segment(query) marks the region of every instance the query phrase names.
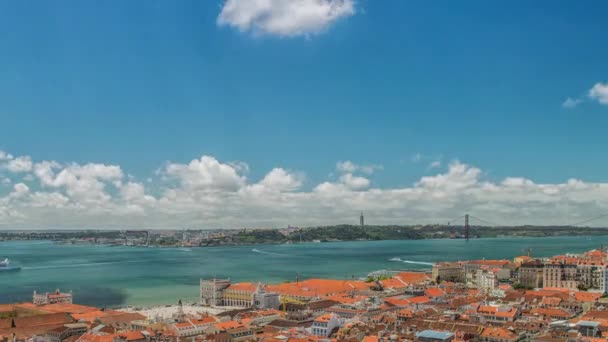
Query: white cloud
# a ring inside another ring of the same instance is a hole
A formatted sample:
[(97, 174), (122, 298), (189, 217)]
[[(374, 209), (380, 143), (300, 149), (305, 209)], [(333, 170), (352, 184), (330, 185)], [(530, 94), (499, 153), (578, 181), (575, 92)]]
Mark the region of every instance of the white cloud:
[[(31, 199), (30, 205), (31, 209), (42, 208), (53, 208), (58, 209), (67, 208), (69, 204), (70, 200), (68, 197), (58, 192), (36, 192), (32, 194)], [(85, 225), (90, 223), (86, 223), (86, 213), (85, 213), (85, 218), (76, 216), (73, 218), (79, 219), (81, 223)], [(55, 218), (56, 225), (66, 225), (67, 222), (63, 222), (63, 223)], [(57, 212), (50, 213), (50, 218), (57, 215), (59, 213)], [(76, 204), (73, 208), (81, 207)], [(103, 225), (100, 221), (100, 226)]]
[(140, 183), (134, 182), (128, 182), (125, 184), (120, 186), (119, 192), (123, 199), (127, 201), (140, 202), (142, 201), (147, 202), (154, 202), (155, 198), (152, 196), (146, 194), (144, 185)]
[[(608, 83), (598, 82), (587, 92), (587, 97), (592, 100), (596, 101), (603, 105), (608, 105)], [(576, 107), (583, 102), (585, 97), (573, 98), (569, 97), (562, 103), (562, 107), (566, 108), (571, 109)]]
[(305, 36), (322, 32), (338, 19), (348, 17), (355, 14), (354, 0), (226, 0), (217, 19), (217, 24), (221, 26), (231, 26), (245, 32), (252, 32), (256, 34), (268, 34), (280, 36)]
[(351, 172), (351, 173), (357, 170), (357, 166), (353, 163), (350, 161), (341, 161), (336, 164), (336, 169), (341, 172)]
[(568, 97), (562, 104), (562, 107), (570, 109), (573, 108), (577, 107), (582, 101), (581, 99)]
[(377, 170), (382, 170), (384, 166), (380, 165), (359, 165), (347, 160), (348, 161), (340, 161), (336, 163), (336, 170), (341, 173), (349, 173), (360, 172), (369, 175), (373, 174)]
[(302, 176), (289, 172), (282, 168), (274, 168), (256, 185), (264, 189), (278, 191), (294, 191), (298, 189), (302, 184)]
[(590, 98), (596, 100), (601, 104), (608, 105), (608, 83), (604, 83), (598, 82), (590, 89), (588, 94)]
[(9, 160), (13, 158), (13, 156), (12, 155), (5, 152), (1, 150), (0, 151), (0, 161)]
[[(149, 182), (141, 182), (125, 174), (120, 166), (100, 163), (62, 164), (52, 161), (32, 161), (33, 181), (24, 181), (26, 173), (10, 174), (13, 180), (11, 192), (0, 196), (0, 228), (59, 228), (80, 227), (203, 228), (256, 227), (329, 224), (356, 222), (358, 211), (372, 212), (377, 224), (440, 223), (468, 212), (489, 221), (504, 224), (566, 224), (608, 212), (608, 183), (591, 183), (576, 178), (557, 183), (538, 183), (524, 177), (508, 177), (495, 181), (487, 180), (482, 169), (460, 162), (452, 162), (446, 171), (423, 177), (412, 185), (388, 188), (374, 187), (369, 179), (356, 174), (363, 169), (351, 162), (338, 164), (341, 171), (337, 179), (318, 182), (311, 190), (304, 188), (302, 173), (279, 167), (273, 168), (259, 180), (250, 181), (242, 175), (245, 169), (209, 156), (204, 156), (185, 164), (171, 163), (161, 167), (161, 177), (155, 177)], [(9, 170), (3, 167), (0, 171), (0, 178)], [(595, 223), (608, 225), (608, 219)]]
[(54, 181), (55, 174), (55, 170), (61, 167), (61, 165), (54, 161), (43, 161), (38, 163), (34, 164), (34, 174), (39, 178), (43, 185), (48, 186), (53, 185)]
[[(98, 204), (111, 200), (111, 196), (106, 191), (107, 184), (122, 179), (124, 175), (120, 167), (116, 165), (108, 165), (97, 163), (90, 163), (82, 165), (76, 164), (72, 164), (62, 167), (56, 162), (43, 162), (34, 166), (34, 172), (39, 178), (42, 185), (56, 188), (61, 187), (65, 188), (67, 196), (79, 202), (85, 203)], [(53, 167), (60, 168), (60, 171), (56, 173), (53, 171)]]
[(362, 190), (369, 187), (370, 186), (370, 182), (368, 178), (358, 176), (354, 176), (354, 175), (350, 173), (346, 173), (339, 178), (340, 182), (347, 186), (349, 189), (354, 190)]
[(428, 166), (429, 169), (433, 169), (441, 167), (442, 164), (440, 160), (434, 160), (436, 161), (432, 161)]
[(433, 176), (422, 177), (417, 184), (419, 187), (431, 189), (439, 189), (453, 191), (466, 188), (476, 184), (479, 182), (479, 178), (481, 174), (481, 170), (459, 162), (455, 162), (450, 164), (448, 172), (445, 174), (440, 174)]
[(195, 189), (222, 190), (236, 191), (245, 185), (246, 178), (240, 175), (238, 167), (229, 164), (221, 163), (213, 157), (209, 156), (203, 156), (199, 159), (192, 160), (189, 164), (183, 164), (171, 163), (166, 166), (165, 173), (169, 176), (177, 179), (184, 188)]
[(21, 156), (16, 158), (9, 160), (6, 166), (9, 171), (16, 173), (27, 172), (31, 171), (33, 165), (32, 162), (31, 158), (28, 156)]
[(13, 190), (13, 192), (8, 196), (17, 197), (21, 197), (27, 194), (29, 191), (30, 190), (28, 186), (23, 183), (18, 183), (14, 185)]

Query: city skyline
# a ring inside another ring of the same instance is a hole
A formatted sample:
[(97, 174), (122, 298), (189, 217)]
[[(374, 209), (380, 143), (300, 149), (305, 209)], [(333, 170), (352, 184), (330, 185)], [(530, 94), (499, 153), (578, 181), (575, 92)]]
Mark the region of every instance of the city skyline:
[[(443, 223), (468, 211), (498, 224), (565, 225), (608, 213), (608, 167), (604, 127), (608, 126), (608, 48), (602, 43), (607, 26), (603, 17), (606, 3), (520, 2), (500, 6), (475, 0), (459, 4), (360, 0), (250, 1), (125, 2), (41, 2), (33, 6), (16, 2), (0, 3), (0, 29), (4, 34), (0, 62), (6, 69), (0, 88), (0, 229), (61, 228), (219, 228), (304, 226), (355, 223), (362, 211), (368, 224)], [(591, 225), (608, 226), (608, 217)]]

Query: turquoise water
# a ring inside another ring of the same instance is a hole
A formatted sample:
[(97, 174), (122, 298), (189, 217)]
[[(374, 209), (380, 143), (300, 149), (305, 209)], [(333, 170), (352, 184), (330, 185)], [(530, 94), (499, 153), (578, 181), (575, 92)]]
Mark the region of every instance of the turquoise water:
[(197, 301), (199, 277), (230, 277), (235, 281), (254, 281), (277, 282), (295, 279), (297, 274), (302, 278), (314, 277), (335, 278), (361, 277), (372, 271), (383, 269), (399, 270), (404, 269), (430, 269), (430, 263), (442, 260), (459, 260), (489, 258), (512, 258), (523, 253), (529, 246), (535, 256), (547, 256), (570, 252), (580, 252), (599, 247), (608, 241), (608, 236), (596, 237), (512, 238), (462, 240), (447, 240), (372, 241), (305, 244), (199, 248), (151, 248), (72, 245), (61, 245), (50, 242), (0, 242), (0, 258), (8, 257), (23, 269), (18, 272), (0, 272), (0, 303), (31, 300), (31, 291), (50, 291), (56, 288), (73, 290), (76, 303), (100, 306), (171, 304), (182, 298), (186, 302)]

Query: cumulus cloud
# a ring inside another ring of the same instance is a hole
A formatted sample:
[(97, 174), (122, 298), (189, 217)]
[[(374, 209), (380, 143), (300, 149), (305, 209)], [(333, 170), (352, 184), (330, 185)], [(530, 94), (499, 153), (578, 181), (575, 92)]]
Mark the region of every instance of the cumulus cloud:
[[(114, 182), (122, 179), (124, 175), (120, 167), (116, 165), (108, 165), (97, 163), (90, 163), (82, 165), (76, 164), (70, 164), (66, 166), (62, 166), (55, 162), (44, 162), (34, 166), (34, 171), (39, 178), (43, 186), (58, 188), (64, 188), (68, 195), (82, 203), (99, 203), (108, 201), (112, 198), (106, 190), (108, 183), (115, 184)], [(59, 172), (54, 172), (53, 167), (61, 169)]]
[(13, 156), (9, 154), (4, 151), (0, 150), (0, 161), (2, 161), (9, 160), (13, 158)]
[[(480, 168), (460, 162), (451, 162), (445, 171), (422, 177), (412, 185), (388, 188), (375, 188), (369, 178), (361, 175), (361, 166), (351, 162), (339, 162), (336, 167), (340, 172), (336, 179), (321, 181), (309, 189), (305, 187), (303, 173), (276, 166), (259, 179), (251, 180), (243, 175), (246, 170), (241, 162), (223, 162), (211, 156), (203, 156), (186, 163), (168, 163), (160, 168), (161, 177), (142, 182), (126, 174), (120, 166), (101, 163), (60, 163), (53, 161), (33, 161), (29, 172), (14, 173), (5, 167), (0, 168), (0, 179), (9, 175), (13, 180), (10, 191), (0, 196), (0, 228), (44, 228), (97, 227), (184, 228), (276, 227), (294, 223), (300, 226), (357, 222), (359, 211), (372, 212), (377, 224), (443, 223), (466, 212), (493, 222), (505, 224), (566, 224), (608, 212), (608, 183), (594, 183), (572, 178), (560, 183), (539, 183), (524, 177), (508, 177), (495, 181), (488, 180)], [(608, 222), (597, 221), (596, 225), (608, 225)], [(31, 181), (23, 180), (29, 175), (35, 178)]]
[(256, 34), (268, 34), (280, 36), (305, 36), (319, 33), (325, 31), (331, 24), (339, 19), (355, 15), (355, 7), (354, 0), (226, 0), (217, 19), (217, 24), (221, 26), (230, 26), (244, 32), (252, 32)]
[(570, 109), (577, 107), (580, 104), (586, 99), (593, 101), (596, 101), (600, 104), (604, 105), (608, 105), (608, 83), (596, 82), (587, 92), (587, 97), (583, 96), (575, 98), (568, 97), (562, 104), (562, 107)]
[(275, 168), (269, 172), (256, 186), (261, 187), (261, 189), (265, 189), (279, 191), (294, 191), (298, 189), (302, 184), (302, 176), (290, 172), (282, 168)]
[(14, 185), (13, 189), (14, 189), (12, 193), (8, 196), (17, 197), (21, 197), (25, 195), (29, 192), (29, 187), (23, 183), (18, 183)]
[(6, 167), (9, 171), (16, 173), (25, 172), (29, 172), (32, 168), (33, 164), (31, 158), (28, 156), (22, 156), (12, 159), (10, 159), (7, 164)]
[(465, 188), (475, 184), (479, 182), (479, 177), (481, 173), (481, 170), (475, 167), (471, 167), (465, 164), (459, 162), (455, 162), (451, 164), (447, 173), (433, 176), (426, 176), (421, 178), (417, 185), (417, 186), (427, 188), (438, 189), (455, 190)]
[(562, 107), (564, 108), (568, 108), (569, 109), (577, 107), (582, 101), (582, 100), (578, 98), (573, 98), (569, 97), (562, 103)]
[(604, 83), (598, 82), (590, 89), (588, 94), (590, 98), (597, 101), (601, 104), (606, 105), (608, 105), (608, 83)]
[(191, 189), (199, 189), (222, 190), (236, 191), (245, 185), (245, 177), (239, 174), (239, 167), (234, 164), (221, 163), (213, 157), (209, 156), (203, 156), (199, 159), (192, 160), (189, 164), (170, 163), (166, 166), (165, 171), (166, 175), (177, 179), (183, 187)]
[(347, 173), (341, 176), (340, 177), (340, 182), (352, 190), (360, 190), (370, 187), (370, 180), (364, 177), (356, 176), (350, 173)]
[(382, 165), (359, 165), (347, 160), (348, 161), (340, 161), (336, 163), (336, 170), (341, 173), (350, 173), (359, 172), (370, 175), (374, 173), (375, 171), (384, 169)]

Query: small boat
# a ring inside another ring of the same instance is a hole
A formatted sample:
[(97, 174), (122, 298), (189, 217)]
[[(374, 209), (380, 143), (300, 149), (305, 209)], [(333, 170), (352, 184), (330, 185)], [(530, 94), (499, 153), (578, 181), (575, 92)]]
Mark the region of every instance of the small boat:
[(0, 261), (0, 272), (13, 271), (17, 271), (21, 269), (20, 267), (16, 266), (12, 266), (8, 258), (6, 258), (2, 261)]

